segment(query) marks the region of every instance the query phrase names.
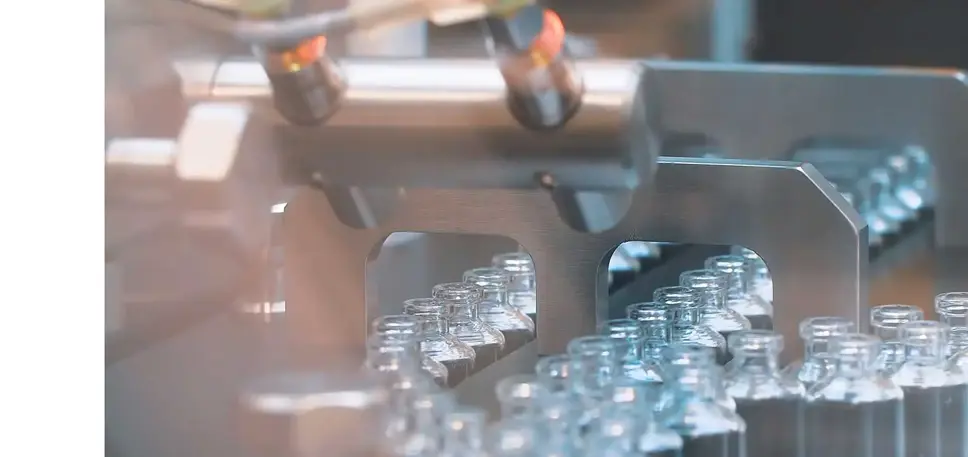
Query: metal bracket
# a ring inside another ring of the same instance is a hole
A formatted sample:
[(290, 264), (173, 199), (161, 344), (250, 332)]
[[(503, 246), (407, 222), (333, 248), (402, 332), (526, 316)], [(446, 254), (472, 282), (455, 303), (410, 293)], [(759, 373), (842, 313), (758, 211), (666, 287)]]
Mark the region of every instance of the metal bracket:
[(572, 337), (595, 332), (596, 321), (607, 316), (607, 288), (600, 280), (609, 252), (625, 240), (744, 245), (759, 252), (775, 271), (776, 329), (788, 337), (790, 354), (798, 353), (797, 323), (812, 315), (839, 315), (860, 321), (861, 306), (867, 303), (867, 228), (860, 217), (810, 164), (756, 162), (721, 159), (661, 159), (654, 186), (641, 186), (633, 192), (630, 209), (615, 227), (600, 233), (577, 232), (561, 220), (551, 197), (545, 190), (411, 189), (382, 226), (355, 230), (340, 222), (325, 193), (304, 186), (287, 205), (284, 227), (287, 308), (297, 336), (307, 342), (329, 346), (360, 345), (366, 337), (365, 269), (367, 258), (391, 232), (402, 231), (465, 233), (511, 236), (528, 250), (535, 261), (538, 289), (538, 354), (560, 353)]
[(797, 142), (818, 137), (841, 137), (896, 142), (900, 145), (918, 145), (928, 152), (937, 171), (938, 195), (936, 206), (936, 245), (941, 246), (968, 246), (968, 198), (968, 183), (963, 178), (963, 171), (968, 169), (968, 91), (965, 74), (954, 70), (924, 70), (897, 68), (858, 68), (776, 65), (736, 65), (667, 61), (648, 61), (646, 65), (647, 92), (656, 132), (702, 133), (714, 140), (726, 156), (736, 158), (789, 160)]

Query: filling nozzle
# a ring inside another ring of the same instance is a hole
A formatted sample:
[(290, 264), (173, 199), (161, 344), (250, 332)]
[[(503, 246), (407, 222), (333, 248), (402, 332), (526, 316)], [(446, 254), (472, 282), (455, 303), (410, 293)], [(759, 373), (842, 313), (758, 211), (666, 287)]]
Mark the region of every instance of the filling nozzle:
[(551, 129), (562, 126), (577, 110), (581, 102), (583, 90), (583, 83), (566, 48), (566, 36), (564, 26), (559, 16), (554, 12), (537, 5), (529, 4), (513, 9), (507, 8), (503, 14), (493, 14), (482, 20), (491, 53), (496, 59), (507, 86), (509, 108), (520, 123), (526, 127), (541, 130)]

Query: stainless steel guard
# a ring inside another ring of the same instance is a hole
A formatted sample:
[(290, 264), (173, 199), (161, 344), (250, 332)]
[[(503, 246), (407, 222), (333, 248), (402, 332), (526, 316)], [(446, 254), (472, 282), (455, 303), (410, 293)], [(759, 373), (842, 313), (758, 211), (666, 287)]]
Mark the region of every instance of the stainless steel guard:
[(630, 210), (614, 228), (600, 233), (578, 233), (560, 219), (550, 195), (544, 190), (438, 189), (410, 189), (390, 218), (377, 228), (353, 229), (340, 222), (324, 193), (308, 187), (301, 188), (287, 206), (284, 231), (287, 307), (295, 334), (309, 343), (327, 346), (362, 345), (366, 334), (367, 311), (378, 305), (367, 302), (364, 291), (366, 257), (393, 231), (411, 231), (503, 235), (515, 239), (529, 251), (535, 261), (538, 287), (538, 354), (561, 353), (570, 338), (594, 332), (596, 320), (605, 317), (608, 294), (598, 277), (610, 251), (624, 240), (637, 240), (746, 245), (762, 255), (774, 273), (777, 330), (787, 336), (791, 355), (801, 352), (796, 323), (811, 315), (839, 315), (860, 321), (861, 306), (867, 303), (867, 227), (845, 200), (809, 164), (702, 159), (662, 159), (653, 186), (635, 189)]
[(659, 133), (700, 133), (712, 138), (728, 157), (754, 159), (789, 159), (797, 143), (809, 139), (829, 137), (883, 141), (923, 147), (930, 155), (937, 172), (938, 198), (936, 205), (936, 243), (939, 247), (968, 245), (968, 185), (962, 176), (968, 165), (968, 91), (964, 73), (953, 70), (933, 70), (894, 68), (865, 68), (776, 65), (734, 65), (650, 60), (646, 65), (651, 126)]

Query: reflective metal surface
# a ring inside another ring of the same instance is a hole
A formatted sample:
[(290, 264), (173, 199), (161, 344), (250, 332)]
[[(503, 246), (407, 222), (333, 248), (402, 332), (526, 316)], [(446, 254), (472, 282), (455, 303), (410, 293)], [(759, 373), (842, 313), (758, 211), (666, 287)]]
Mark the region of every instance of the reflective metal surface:
[(649, 61), (646, 66), (648, 107), (655, 112), (653, 128), (660, 133), (699, 133), (711, 138), (728, 157), (755, 159), (788, 159), (800, 143), (817, 138), (845, 138), (851, 140), (875, 140), (898, 145), (920, 146), (928, 152), (937, 171), (938, 197), (936, 208), (936, 241), (938, 246), (968, 246), (968, 200), (961, 196), (968, 194), (968, 186), (962, 175), (968, 168), (968, 97), (964, 74), (954, 70), (830, 67), (778, 65), (733, 65), (664, 61)]
[(560, 353), (570, 338), (594, 332), (596, 322), (607, 314), (607, 289), (605, 282), (607, 254), (621, 242), (631, 239), (749, 246), (761, 255), (775, 273), (776, 328), (791, 339), (791, 354), (797, 354), (796, 323), (807, 315), (828, 314), (858, 319), (861, 307), (867, 302), (867, 229), (854, 210), (811, 166), (788, 163), (760, 163), (705, 159), (662, 159), (654, 186), (638, 188), (631, 198), (630, 209), (615, 227), (599, 233), (578, 233), (557, 217), (552, 199), (542, 190), (409, 189), (389, 219), (377, 228), (351, 229), (340, 222), (325, 194), (307, 187), (300, 190), (287, 206), (285, 225), (287, 311), (292, 314), (293, 331), (302, 339), (321, 346), (361, 345), (366, 333), (367, 312), (375, 313), (379, 304), (368, 303), (364, 293), (365, 258), (392, 231), (408, 231), (492, 234), (512, 237), (527, 249), (536, 263), (538, 291), (538, 354)]
[[(449, 59), (427, 60), (405, 59), (349, 59), (339, 62), (348, 87), (337, 111), (321, 126), (314, 128), (294, 128), (281, 124), (272, 135), (276, 149), (297, 161), (320, 181), (333, 186), (504, 188), (535, 188), (538, 176), (551, 175), (557, 186), (581, 189), (629, 188), (650, 179), (657, 152), (649, 140), (640, 75), (641, 64), (634, 61), (586, 61), (577, 65), (585, 89), (580, 108), (565, 126), (545, 132), (522, 128), (506, 101), (506, 85), (495, 63), (486, 59)], [(243, 98), (266, 104), (271, 91), (265, 73), (255, 61), (250, 60), (225, 62), (201, 61), (176, 63), (186, 96), (198, 99)], [(271, 109), (263, 104), (265, 114), (271, 115)]]

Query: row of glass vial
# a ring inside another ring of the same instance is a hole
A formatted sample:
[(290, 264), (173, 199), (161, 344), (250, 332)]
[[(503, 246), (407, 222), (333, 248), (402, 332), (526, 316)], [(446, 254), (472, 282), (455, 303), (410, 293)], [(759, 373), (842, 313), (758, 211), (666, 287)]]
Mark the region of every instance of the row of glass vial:
[[(411, 336), (420, 353), (421, 366), (440, 386), (454, 386), (470, 375), (533, 340), (535, 327), (532, 317), (535, 313), (534, 269), (529, 254), (516, 252), (496, 255), (492, 260), (492, 266), (467, 270), (463, 275), (461, 282), (439, 284), (433, 287), (430, 297), (405, 300), (401, 311), (405, 314), (414, 317), (419, 324)], [(399, 353), (385, 347), (402, 343), (399, 337), (387, 338), (380, 332), (400, 330), (385, 329), (376, 324), (370, 343), (370, 352), (376, 354), (383, 352)], [(377, 322), (392, 322), (392, 317)], [(381, 364), (388, 363), (385, 356)]]
[(878, 151), (871, 155), (873, 160), (845, 160), (845, 157), (854, 157), (858, 154), (843, 154), (838, 157), (819, 158), (813, 157), (806, 158), (829, 180), (866, 220), (871, 230), (869, 242), (873, 246), (880, 246), (886, 237), (897, 234), (905, 224), (915, 221), (921, 211), (933, 207), (935, 198), (934, 172), (926, 151), (919, 147), (907, 147), (887, 155)]

